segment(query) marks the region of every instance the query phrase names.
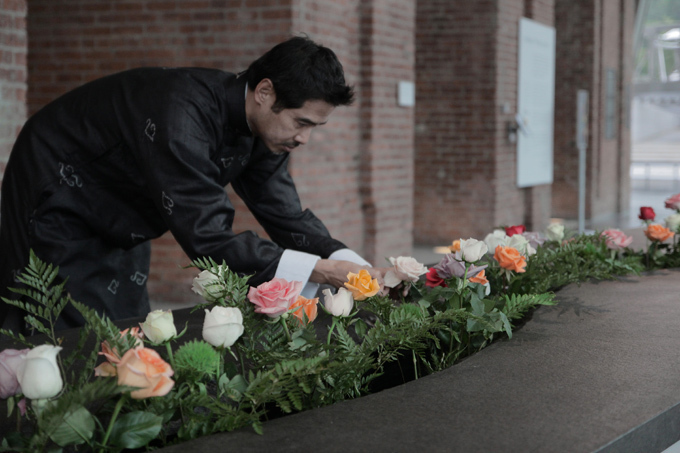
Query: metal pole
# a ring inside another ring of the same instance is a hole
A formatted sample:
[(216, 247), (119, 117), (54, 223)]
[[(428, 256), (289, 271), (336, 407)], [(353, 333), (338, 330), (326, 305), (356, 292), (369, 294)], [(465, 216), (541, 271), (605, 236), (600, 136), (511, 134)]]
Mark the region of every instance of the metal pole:
[(576, 142), (578, 150), (578, 155), (579, 163), (578, 167), (579, 171), (578, 182), (578, 233), (582, 235), (585, 231), (586, 188), (586, 158), (588, 127), (588, 99), (589, 94), (587, 90), (578, 90), (577, 95)]

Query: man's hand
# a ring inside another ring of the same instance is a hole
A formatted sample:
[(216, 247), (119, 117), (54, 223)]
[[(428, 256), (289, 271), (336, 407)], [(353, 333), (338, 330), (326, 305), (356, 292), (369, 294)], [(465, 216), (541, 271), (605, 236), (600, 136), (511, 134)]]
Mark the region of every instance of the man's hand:
[(366, 269), (373, 278), (377, 278), (381, 288), (384, 286), (384, 279), (383, 281), (384, 271), (389, 268), (377, 268), (365, 267), (349, 261), (335, 260), (328, 260), (322, 259), (317, 262), (310, 277), (311, 282), (326, 284), (332, 285), (337, 288), (344, 287), (344, 283), (347, 282), (347, 275), (350, 273), (358, 273), (361, 269)]

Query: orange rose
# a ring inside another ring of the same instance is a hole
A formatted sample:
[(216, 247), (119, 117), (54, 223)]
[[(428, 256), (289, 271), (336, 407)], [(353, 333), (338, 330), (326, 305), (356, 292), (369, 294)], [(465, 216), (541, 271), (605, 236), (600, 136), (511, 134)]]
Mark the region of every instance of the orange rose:
[(451, 243), (453, 244), (449, 247), (452, 252), (457, 252), (461, 250), (461, 241), (459, 240), (455, 240)]
[(512, 247), (507, 247), (499, 245), (495, 248), (494, 258), (499, 263), (502, 268), (520, 273), (525, 272), (525, 268), (527, 264), (525, 258), (520, 254), (518, 250)]
[(141, 388), (130, 393), (133, 399), (143, 399), (155, 396), (164, 396), (171, 390), (174, 385), (174, 381), (169, 377), (175, 373), (168, 363), (164, 361), (155, 350), (138, 346), (127, 351), (123, 356), (117, 366), (118, 378), (118, 384), (123, 385)]
[(360, 301), (377, 294), (380, 289), (380, 286), (377, 279), (373, 279), (368, 271), (363, 269), (357, 274), (349, 272), (347, 276), (348, 280), (345, 284), (345, 286), (352, 294), (355, 301)]
[(658, 224), (652, 224), (647, 227), (644, 232), (648, 239), (652, 241), (664, 242), (668, 239), (673, 237), (674, 233), (669, 229), (662, 226)]
[[(313, 322), (317, 316), (317, 305), (319, 301), (319, 298), (308, 299), (302, 296), (298, 296), (297, 300), (292, 304), (290, 308), (294, 316), (299, 320), (302, 325)], [(307, 322), (305, 322), (305, 316), (306, 314)]]
[(477, 275), (469, 279), (470, 282), (474, 283), (478, 283), (484, 285), (489, 284), (488, 280), (485, 276), (485, 270), (481, 270)]

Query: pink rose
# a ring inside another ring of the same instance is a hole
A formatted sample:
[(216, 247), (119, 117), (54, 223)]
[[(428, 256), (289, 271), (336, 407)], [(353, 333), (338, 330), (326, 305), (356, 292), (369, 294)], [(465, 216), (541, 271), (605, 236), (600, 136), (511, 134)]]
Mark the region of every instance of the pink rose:
[(673, 209), (679, 211), (680, 211), (680, 193), (679, 193), (665, 200), (665, 207), (669, 209)]
[(614, 250), (619, 250), (627, 247), (631, 244), (633, 240), (632, 236), (627, 236), (621, 231), (617, 229), (607, 229), (601, 233), (601, 236), (605, 237), (607, 248)]
[(270, 281), (263, 283), (255, 288), (251, 287), (248, 294), (248, 298), (252, 303), (256, 305), (255, 312), (265, 314), (270, 317), (276, 317), (286, 312), (297, 299), (303, 287), (302, 282), (296, 281), (289, 282), (281, 278), (275, 278)]
[(0, 398), (5, 399), (16, 394), (22, 392), (17, 377), (17, 371), (19, 364), (24, 360), (26, 352), (28, 354), (29, 349), (20, 350), (10, 349), (5, 349), (0, 354)]

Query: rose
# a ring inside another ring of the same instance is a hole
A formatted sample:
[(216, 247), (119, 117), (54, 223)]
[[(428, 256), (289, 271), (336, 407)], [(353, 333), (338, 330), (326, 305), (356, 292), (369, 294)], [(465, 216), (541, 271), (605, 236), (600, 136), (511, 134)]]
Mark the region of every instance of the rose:
[(432, 268), (435, 268), (439, 277), (444, 280), (452, 277), (465, 278), (463, 277), (471, 278), (477, 275), (481, 271), (487, 267), (487, 265), (479, 266), (469, 265), (471, 266), (466, 267), (465, 263), (462, 259), (461, 252), (457, 252), (454, 254), (448, 254), (443, 257), (438, 264)]
[(312, 322), (316, 319), (318, 312), (317, 303), (318, 305), (319, 300), (318, 298), (308, 299), (302, 296), (298, 296), (296, 302), (292, 304), (290, 308), (293, 314), (299, 321), (302, 326)]
[(507, 245), (508, 236), (506, 234), (504, 230), (497, 229), (487, 235), (484, 240), (484, 241), (488, 248), (489, 252), (494, 251), (498, 245), (503, 245), (503, 246)]
[(488, 251), (488, 247), (484, 242), (471, 238), (465, 240), (461, 239), (460, 244), (460, 249), (461, 255), (463, 260), (469, 263), (473, 263), (479, 261)]
[[(115, 348), (111, 348), (109, 342), (105, 340), (101, 344), (102, 352), (98, 353), (103, 356), (108, 360), (102, 363), (94, 369), (95, 375), (100, 377), (115, 376), (117, 375), (115, 365), (120, 362), (120, 356), (119, 351)], [(144, 335), (142, 331), (141, 333), (139, 326), (122, 330), (119, 335), (121, 338), (127, 335), (134, 337), (136, 346), (144, 345), (142, 340)]]
[(332, 294), (330, 289), (325, 289), (321, 292), (324, 294), (324, 306), (328, 312), (329, 312), (334, 316), (339, 316), (344, 317), (349, 316), (353, 308), (354, 302), (352, 293), (346, 289), (341, 287), (337, 291), (335, 295)]
[(244, 332), (243, 319), (241, 311), (235, 307), (229, 307), (215, 306), (210, 311), (205, 308), (205, 316), (202, 331), (203, 340), (216, 347), (231, 347)]
[(633, 237), (625, 235), (621, 230), (611, 228), (603, 231), (601, 235), (605, 240), (607, 247), (612, 250), (619, 250), (627, 247), (633, 242)]
[(450, 252), (455, 252), (460, 251), (461, 247), (461, 240), (454, 240), (453, 242), (452, 240), (452, 245), (448, 248), (452, 251)]
[(665, 207), (671, 209), (673, 209), (679, 212), (680, 212), (680, 193), (679, 193), (665, 200)]
[(472, 283), (477, 283), (485, 286), (485, 294), (488, 295), (490, 294), (490, 284), (488, 280), (485, 275), (485, 271), (483, 270), (473, 278), (467, 279)]
[(564, 225), (557, 223), (551, 223), (546, 229), (545, 233), (548, 240), (553, 241), (561, 241), (564, 237), (564, 229), (565, 229)]
[(429, 287), (433, 288), (438, 286), (447, 287), (445, 280), (441, 278), (438, 274), (437, 269), (431, 267), (426, 275), (426, 280), (425, 285)]
[(17, 367), (17, 379), (23, 394), (30, 400), (51, 398), (57, 395), (63, 387), (63, 383), (59, 368), (56, 359), (57, 355), (63, 347), (46, 344), (30, 349), (26, 354), (22, 354), (23, 360)]
[(665, 219), (666, 227), (667, 227), (672, 231), (677, 233), (680, 227), (680, 213), (677, 213), (670, 216)]
[(207, 302), (214, 302), (225, 296), (225, 286), (220, 281), (219, 277), (213, 273), (207, 270), (203, 270), (193, 279), (192, 290), (203, 297)]
[(505, 234), (510, 237), (511, 237), (517, 234), (521, 234), (525, 232), (527, 228), (523, 225), (516, 225), (514, 226), (506, 227), (505, 230)]
[(140, 323), (141, 329), (149, 340), (154, 343), (159, 344), (164, 342), (172, 338), (177, 335), (177, 331), (174, 322), (171, 310), (164, 311), (162, 310), (155, 310), (148, 313), (144, 323)]
[(674, 233), (668, 229), (658, 224), (650, 224), (644, 231), (645, 235), (652, 241), (664, 242), (668, 239), (673, 237)]
[(395, 270), (389, 270), (384, 277), (384, 282), (385, 286), (392, 288), (400, 284), (402, 280), (397, 275), (398, 272), (407, 276), (406, 281), (414, 282), (418, 281), (419, 277), (427, 272), (428, 268), (414, 258), (401, 256), (396, 258), (390, 257), (389, 259)]
[(541, 246), (545, 243), (546, 239), (540, 232), (525, 232), (521, 234), (528, 242), (533, 249), (537, 249), (540, 245)]
[(155, 396), (164, 396), (171, 390), (174, 385), (174, 381), (169, 377), (175, 373), (168, 363), (164, 361), (156, 351), (142, 346), (138, 346), (129, 350), (124, 354), (119, 363), (117, 368), (118, 374), (118, 385), (134, 387), (140, 388), (131, 392), (131, 397), (135, 399), (143, 399)]
[(281, 278), (275, 278), (270, 281), (261, 284), (255, 288), (251, 287), (248, 294), (248, 298), (250, 302), (256, 305), (255, 312), (263, 314), (273, 318), (281, 315), (287, 312), (290, 307), (297, 299), (303, 287), (302, 282), (298, 281), (293, 281), (289, 282)]
[(510, 271), (514, 271), (518, 273), (522, 273), (525, 272), (526, 262), (525, 257), (521, 255), (517, 249), (510, 247), (498, 246), (495, 251), (494, 257), (501, 267)]
[(529, 243), (523, 235), (517, 234), (509, 238), (506, 246), (517, 249), (521, 254), (528, 257), (534, 255), (536, 251)]
[(643, 220), (644, 221), (653, 221), (655, 218), (655, 213), (652, 207), (641, 207), (640, 210), (639, 219)]
[(17, 371), (18, 367), (24, 359), (25, 354), (27, 354), (29, 349), (18, 350), (12, 349), (5, 349), (0, 354), (0, 398), (5, 399), (22, 392), (17, 377)]
[(380, 289), (380, 285), (376, 279), (372, 279), (371, 275), (365, 268), (356, 273), (348, 273), (347, 277), (348, 281), (344, 285), (352, 294), (354, 300), (360, 301), (377, 294)]

